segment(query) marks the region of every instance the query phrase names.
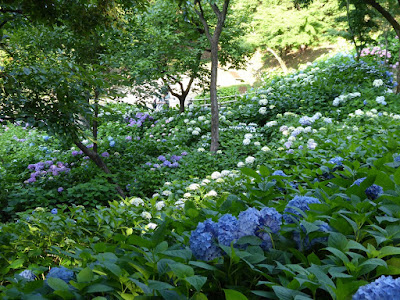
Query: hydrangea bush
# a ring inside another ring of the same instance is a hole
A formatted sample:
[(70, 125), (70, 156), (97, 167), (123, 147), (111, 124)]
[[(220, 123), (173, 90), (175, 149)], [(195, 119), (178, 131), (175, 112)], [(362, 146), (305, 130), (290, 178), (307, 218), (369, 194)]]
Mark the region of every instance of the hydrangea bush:
[[(127, 199), (116, 198), (114, 189), (87, 158), (75, 148), (63, 145), (57, 138), (22, 123), (2, 123), (0, 130), (0, 201), (4, 223), (0, 223), (0, 292), (3, 299), (66, 298), (73, 299), (88, 298), (132, 299), (139, 296), (169, 299), (351, 299), (362, 299), (366, 296), (389, 297), (396, 291), (399, 261), (400, 137), (398, 96), (390, 92), (393, 86), (392, 75), (379, 65), (354, 61), (352, 57), (342, 56), (314, 64), (286, 77), (276, 77), (255, 94), (221, 110), (221, 147), (218, 153), (210, 154), (209, 109), (195, 107), (180, 115), (174, 110), (151, 112), (124, 105), (110, 105), (103, 108), (99, 126), (98, 150), (127, 194)], [(36, 181), (26, 182), (34, 172), (47, 172), (34, 175)], [(88, 140), (85, 144), (92, 148), (93, 142)]]

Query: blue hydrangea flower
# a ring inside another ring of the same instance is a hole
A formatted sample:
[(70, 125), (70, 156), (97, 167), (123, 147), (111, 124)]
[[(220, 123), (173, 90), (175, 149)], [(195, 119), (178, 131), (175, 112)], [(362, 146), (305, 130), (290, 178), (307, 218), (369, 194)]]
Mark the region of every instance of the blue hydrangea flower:
[(271, 236), (269, 232), (271, 232), (275, 234), (279, 232), (282, 222), (282, 216), (275, 208), (265, 207), (260, 212), (260, 227), (255, 234), (263, 240), (261, 246), (265, 251), (273, 247), (272, 243)]
[(55, 208), (54, 207), (51, 211), (51, 214), (57, 214), (58, 212), (59, 211)]
[(249, 207), (246, 211), (241, 212), (238, 217), (239, 223), (239, 237), (255, 235), (257, 229), (260, 225), (260, 217), (261, 217), (260, 213), (257, 209)]
[(400, 292), (400, 278), (394, 279), (390, 276), (385, 276), (383, 275), (377, 279), (373, 282), (363, 286), (361, 286), (353, 296), (352, 299), (355, 300), (389, 300), (398, 299)]
[(113, 139), (113, 137), (109, 136), (108, 139), (108, 141), (112, 141)]
[(230, 214), (224, 214), (219, 220), (217, 224), (217, 238), (219, 243), (226, 246), (230, 246), (232, 242), (235, 242), (238, 238), (239, 227), (239, 223), (237, 219)]
[(68, 283), (74, 278), (74, 273), (73, 271), (61, 266), (61, 267), (52, 267), (47, 275), (46, 279), (51, 278), (58, 278)]
[[(384, 192), (382, 187), (378, 185), (374, 184), (365, 189), (365, 193), (369, 199), (374, 200), (378, 198)], [(360, 185), (366, 178), (367, 177), (362, 177), (364, 178), (357, 179), (351, 186), (355, 185), (360, 186)]]
[(334, 158), (333, 158), (330, 160), (329, 161), (330, 164), (333, 164), (339, 166), (343, 165), (342, 160), (343, 162), (343, 158), (339, 156)]
[(50, 137), (46, 135), (44, 137), (43, 135), (43, 140), (46, 141), (48, 141)]
[(160, 155), (160, 157), (159, 155), (157, 159), (161, 161), (162, 162), (166, 161), (166, 157), (162, 155)]
[(355, 185), (360, 186), (360, 184), (368, 177), (362, 177), (364, 178), (360, 178), (355, 181), (354, 182), (351, 186)]
[(287, 175), (281, 170), (277, 170), (273, 172), (272, 175), (273, 176), (281, 176), (285, 177), (289, 176)]
[(36, 277), (34, 273), (30, 270), (25, 270), (21, 272), (18, 275), (24, 278), (28, 281), (34, 281)]
[(190, 248), (194, 256), (198, 259), (208, 261), (212, 260), (221, 255), (220, 250), (216, 243), (216, 233), (217, 227), (215, 223), (211, 219), (207, 219), (206, 221), (199, 223), (197, 227), (191, 234), (189, 242), (190, 242)]
[(116, 143), (114, 142), (116, 141), (112, 140), (109, 142), (110, 147), (114, 147)]
[(383, 188), (381, 186), (374, 184), (373, 184), (364, 191), (369, 199), (374, 200), (378, 198), (382, 193), (383, 195)]
[[(322, 237), (313, 238), (310, 242), (308, 234), (306, 234), (305, 239), (301, 238), (301, 234), (298, 231), (293, 233), (293, 239), (295, 242), (299, 250), (302, 251), (305, 249), (309, 249), (315, 245), (316, 244), (322, 243), (326, 243), (328, 240), (328, 236)], [(320, 232), (327, 233), (332, 231), (332, 229), (326, 222), (320, 221), (316, 221), (313, 223), (319, 227), (318, 231)], [(306, 231), (305, 227), (302, 225), (300, 226), (303, 232), (307, 232)]]
[(398, 155), (398, 156), (394, 158), (395, 163), (396, 162), (400, 162), (400, 155)]
[[(293, 217), (294, 218), (298, 219), (302, 216), (301, 215), (295, 208), (299, 209), (304, 212), (309, 210), (309, 204), (320, 203), (321, 203), (317, 198), (304, 196), (296, 196), (291, 200), (289, 201), (284, 211), (284, 220), (288, 223), (294, 223)], [(294, 217), (297, 216), (299, 217)]]

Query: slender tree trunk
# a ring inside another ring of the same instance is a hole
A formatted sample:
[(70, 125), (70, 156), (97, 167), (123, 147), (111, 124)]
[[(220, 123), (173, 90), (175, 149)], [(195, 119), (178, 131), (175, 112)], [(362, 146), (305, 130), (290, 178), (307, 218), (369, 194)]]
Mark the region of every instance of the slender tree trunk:
[(97, 152), (98, 145), (97, 143), (98, 131), (98, 121), (97, 121), (99, 110), (98, 97), (99, 99), (99, 92), (96, 88), (95, 91), (95, 99), (94, 106), (95, 104), (94, 111), (94, 117), (92, 127), (93, 139), (94, 137), (93, 151), (97, 154), (98, 150)]
[(288, 72), (287, 66), (286, 65), (282, 58), (272, 49), (271, 48), (267, 48), (267, 52), (268, 51), (273, 54), (273, 55), (279, 63), (284, 73), (285, 74), (289, 73)]
[(183, 113), (185, 110), (185, 103), (186, 95), (180, 95), (182, 96), (177, 99), (179, 99), (180, 107), (180, 113)]
[[(110, 171), (107, 166), (98, 154), (92, 150), (91, 150), (79, 141), (74, 141), (75, 145), (96, 164), (99, 168), (103, 170), (103, 172), (109, 175), (113, 174)], [(111, 177), (107, 177), (108, 182), (115, 185), (115, 187), (118, 193), (122, 198), (126, 198), (126, 195), (118, 184), (114, 182), (114, 181)]]
[[(400, 49), (399, 52), (399, 58), (397, 68), (397, 73), (396, 77), (397, 79), (397, 83), (396, 92), (397, 94), (400, 93)], [(399, 33), (400, 35), (400, 31), (398, 34), (398, 35), (400, 39)]]
[(215, 153), (218, 149), (219, 145), (219, 111), (217, 93), (217, 82), (218, 60), (218, 40), (213, 39), (211, 45), (211, 73), (210, 90), (211, 112), (211, 142), (210, 151)]

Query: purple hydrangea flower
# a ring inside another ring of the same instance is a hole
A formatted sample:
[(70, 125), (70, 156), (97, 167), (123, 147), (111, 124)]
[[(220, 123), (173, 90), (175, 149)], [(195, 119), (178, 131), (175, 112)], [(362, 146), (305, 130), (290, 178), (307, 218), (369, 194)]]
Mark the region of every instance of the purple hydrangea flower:
[(166, 157), (162, 155), (160, 155), (160, 157), (159, 155), (157, 159), (163, 162), (167, 161), (166, 160)]
[(284, 220), (288, 223), (295, 223), (294, 218), (298, 220), (298, 219), (303, 216), (298, 212), (297, 208), (298, 209), (304, 212), (309, 210), (310, 209), (308, 205), (310, 204), (321, 203), (317, 198), (304, 196), (296, 196), (291, 200), (289, 201), (285, 209), (284, 210)]
[(109, 157), (110, 156), (108, 152), (104, 152), (100, 155), (103, 157)]
[(361, 286), (353, 296), (352, 299), (355, 300), (389, 300), (398, 299), (400, 292), (400, 278), (394, 279), (390, 276), (386, 276), (382, 275), (382, 276), (375, 280), (375, 281), (363, 286)]
[(185, 156), (189, 154), (185, 151), (184, 151), (180, 154), (183, 156)]
[(62, 187), (60, 187), (56, 190), (60, 193), (64, 191), (64, 188)]
[(132, 141), (132, 137), (131, 136), (127, 136), (125, 139), (128, 141)]

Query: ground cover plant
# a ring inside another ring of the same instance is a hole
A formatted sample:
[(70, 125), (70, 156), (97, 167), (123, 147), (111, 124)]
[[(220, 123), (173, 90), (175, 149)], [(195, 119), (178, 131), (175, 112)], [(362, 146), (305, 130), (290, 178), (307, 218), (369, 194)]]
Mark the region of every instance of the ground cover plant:
[[(118, 197), (112, 184), (79, 149), (66, 146), (55, 137), (22, 123), (2, 123), (0, 130), (0, 197), (3, 221), (0, 225), (0, 291), (2, 299), (349, 299), (366, 299), (373, 294), (378, 300), (397, 292), (400, 255), (399, 238), (400, 200), (400, 121), (399, 96), (392, 93), (394, 87), (393, 74), (371, 58), (357, 61), (350, 55), (339, 55), (311, 65), (293, 74), (268, 80), (256, 95), (244, 96), (239, 102), (220, 110), (221, 148), (215, 155), (210, 154), (210, 109), (193, 106), (183, 113), (173, 110), (157, 112), (121, 104), (103, 106), (99, 114), (99, 152), (111, 170), (114, 178), (129, 196), (125, 199)], [(92, 143), (88, 139), (85, 143), (90, 149)]]

